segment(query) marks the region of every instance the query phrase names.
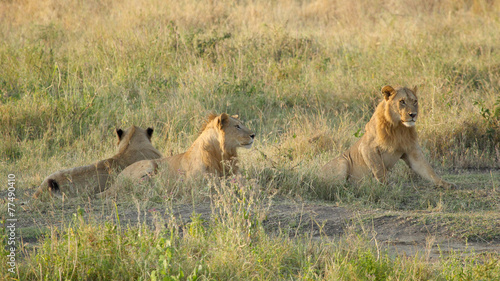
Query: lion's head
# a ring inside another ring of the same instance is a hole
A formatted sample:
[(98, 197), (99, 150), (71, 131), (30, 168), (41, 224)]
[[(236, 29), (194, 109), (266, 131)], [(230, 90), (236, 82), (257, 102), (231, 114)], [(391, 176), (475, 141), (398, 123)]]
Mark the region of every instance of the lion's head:
[(152, 146), (151, 139), (153, 132), (152, 128), (143, 129), (136, 126), (132, 126), (125, 130), (119, 129), (115, 130), (118, 137), (118, 158), (123, 159), (123, 164), (125, 167), (137, 161), (145, 159), (156, 159), (161, 157), (161, 153)]
[(233, 147), (241, 147), (249, 149), (252, 145), (254, 141), (255, 134), (251, 130), (244, 126), (242, 122), (239, 120), (237, 115), (229, 116), (224, 113), (219, 116), (220, 120), (221, 128), (225, 135), (225, 142), (226, 146)]
[(135, 126), (131, 126), (131, 127), (125, 130), (120, 129), (116, 129), (116, 133), (118, 137), (118, 143), (117, 143), (119, 152), (130, 144), (137, 144), (142, 142), (147, 141), (151, 142), (151, 138), (154, 130), (149, 127), (145, 130), (139, 127)]
[(255, 134), (251, 130), (244, 126), (242, 122), (239, 120), (237, 115), (230, 116), (225, 113), (219, 115), (215, 115), (211, 114), (208, 118), (207, 124), (202, 127), (202, 132), (203, 131), (212, 126), (218, 130), (221, 137), (219, 138), (222, 142), (221, 145), (224, 146), (224, 150), (231, 150), (239, 147), (243, 147), (249, 149), (252, 145), (254, 141)]
[(392, 122), (392, 125), (395, 126), (399, 124), (402, 124), (407, 127), (411, 127), (415, 126), (418, 114), (418, 102), (416, 94), (417, 88), (411, 90), (405, 87), (398, 87), (395, 89), (390, 86), (384, 86), (381, 90), (384, 96), (386, 102), (385, 115), (386, 119)]

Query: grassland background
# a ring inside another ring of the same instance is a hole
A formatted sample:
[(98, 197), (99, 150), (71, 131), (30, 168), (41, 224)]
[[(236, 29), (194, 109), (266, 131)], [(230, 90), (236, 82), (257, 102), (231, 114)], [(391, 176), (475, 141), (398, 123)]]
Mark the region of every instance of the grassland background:
[[(264, 187), (302, 196), (303, 181), (328, 160), (347, 148), (356, 140), (380, 98), (380, 89), (384, 84), (418, 86), (421, 110), (417, 127), (421, 144), (432, 165), (447, 179), (462, 169), (497, 170), (500, 166), (500, 1), (409, 1), (197, 1), (193, 0), (175, 1), (35, 1), (0, 1), (0, 174), (16, 173), (18, 187), (26, 189), (36, 186), (49, 174), (60, 169), (87, 164), (114, 154), (115, 144), (114, 128), (134, 125), (155, 127), (153, 143), (165, 155), (182, 152), (194, 140), (201, 121), (210, 112), (226, 112), (238, 115), (257, 135), (254, 149), (242, 152), (241, 165), (245, 174), (265, 181)], [(396, 169), (394, 178), (405, 182), (413, 178), (406, 168)], [(486, 202), (478, 210), (498, 211), (498, 203)], [(315, 194), (308, 197), (327, 199), (333, 196)], [(449, 210), (466, 210), (458, 203)]]

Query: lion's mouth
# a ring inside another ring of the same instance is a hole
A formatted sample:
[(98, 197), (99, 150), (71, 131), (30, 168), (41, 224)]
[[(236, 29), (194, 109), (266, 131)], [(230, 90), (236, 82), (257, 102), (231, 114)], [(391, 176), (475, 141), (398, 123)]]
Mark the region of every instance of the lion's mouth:
[(402, 121), (403, 125), (407, 127), (411, 127), (415, 126), (416, 122), (415, 120), (411, 120), (407, 121)]
[(250, 149), (252, 147), (253, 141), (254, 140), (250, 141), (250, 142), (245, 144), (241, 144), (242, 147), (248, 149)]

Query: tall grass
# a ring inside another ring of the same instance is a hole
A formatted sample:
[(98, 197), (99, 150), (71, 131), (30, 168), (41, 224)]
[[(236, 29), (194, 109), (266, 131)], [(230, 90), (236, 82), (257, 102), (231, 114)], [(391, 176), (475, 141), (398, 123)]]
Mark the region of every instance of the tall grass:
[[(166, 221), (167, 228), (142, 225), (128, 226), (115, 222), (101, 224), (78, 215), (61, 228), (52, 227), (35, 252), (26, 248), (18, 279), (178, 279), (342, 279), (396, 279), (405, 280), (498, 278), (498, 257), (489, 256), (484, 260), (457, 256), (431, 263), (419, 257), (394, 256), (369, 243), (372, 237), (353, 233), (338, 241), (265, 234), (261, 224), (267, 208), (256, 201), (266, 201), (270, 194), (398, 210), (438, 210), (461, 218), (462, 212), (481, 211), (495, 213), (498, 209), (498, 185), (484, 186), (449, 193), (427, 189), (410, 190), (407, 183), (419, 181), (410, 172), (397, 166), (387, 187), (368, 182), (355, 186), (333, 185), (318, 181), (316, 170), (357, 140), (380, 98), (380, 88), (385, 84), (418, 85), (421, 110), (418, 123), (419, 140), (431, 164), (447, 179), (453, 169), (500, 169), (500, 48), (500, 2), (495, 0), (395, 1), (323, 1), (207, 1), (29, 0), (0, 2), (0, 174), (15, 173), (20, 193), (40, 184), (45, 176), (57, 170), (82, 165), (110, 156), (114, 151), (114, 127), (154, 126), (153, 144), (166, 155), (184, 151), (192, 142), (204, 117), (211, 112), (237, 114), (257, 133), (255, 148), (240, 153), (243, 176), (252, 183), (202, 181), (193, 186), (160, 176), (143, 186), (122, 185), (131, 194), (123, 200), (146, 204), (211, 201), (214, 207), (210, 221), (194, 215), (190, 222)], [(486, 221), (464, 235), (498, 238)], [(35, 207), (51, 212), (54, 205), (34, 202)]]
[[(112, 152), (112, 128), (134, 124), (156, 127), (155, 144), (163, 151), (181, 151), (187, 147), (202, 118), (209, 112), (228, 112), (241, 115), (258, 132), (259, 148), (271, 155), (274, 143), (289, 143), (289, 150), (298, 151), (293, 159), (315, 161), (314, 157), (300, 152), (292, 136), (298, 136), (303, 140), (325, 131), (336, 145), (332, 153), (336, 154), (355, 140), (354, 135), (370, 116), (383, 84), (419, 85), (422, 108), (419, 124), (421, 141), (434, 160), (445, 169), (465, 167), (498, 167), (498, 114), (487, 120), (480, 114), (483, 109), (494, 111), (499, 85), (499, 54), (494, 43), (498, 41), (498, 3), (494, 1), (420, 1), (373, 2), (354, 1), (347, 4), (334, 1), (273, 2), (259, 1), (235, 3), (222, 1), (203, 3), (192, 1), (64, 1), (38, 1), (10, 2), (1, 2), (3, 32), (0, 36), (1, 134), (3, 139), (0, 151), (1, 158), (11, 170), (24, 169), (23, 178), (28, 186), (36, 184), (43, 175), (72, 163), (83, 164)], [(324, 150), (314, 151), (316, 157)]]

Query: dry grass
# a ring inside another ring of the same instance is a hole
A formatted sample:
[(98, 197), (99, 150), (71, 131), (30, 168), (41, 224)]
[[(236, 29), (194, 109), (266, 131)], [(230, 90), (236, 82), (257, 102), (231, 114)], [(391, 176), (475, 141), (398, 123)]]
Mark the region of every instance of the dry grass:
[[(15, 173), (21, 192), (39, 185), (45, 176), (56, 170), (86, 164), (114, 154), (114, 128), (134, 125), (155, 127), (153, 143), (165, 155), (184, 151), (194, 139), (202, 119), (210, 112), (237, 114), (257, 133), (255, 149), (240, 152), (243, 175), (253, 180), (259, 189), (296, 198), (325, 199), (367, 208), (412, 209), (440, 208), (444, 212), (496, 211), (498, 194), (481, 185), (467, 184), (466, 191), (446, 194), (446, 204), (437, 203), (438, 192), (409, 194), (406, 183), (421, 185), (414, 175), (401, 166), (396, 167), (389, 188), (368, 183), (357, 186), (330, 186), (317, 180), (315, 172), (321, 165), (347, 148), (357, 139), (380, 97), (380, 88), (385, 84), (418, 85), (421, 111), (418, 123), (420, 142), (431, 163), (444, 177), (467, 181), (469, 177), (449, 175), (453, 171), (464, 169), (500, 169), (500, 50), (497, 43), (500, 39), (500, 0), (397, 1), (238, 1), (90, 1), (24, 0), (0, 1), (0, 174)], [(285, 278), (347, 276), (337, 272), (339, 259), (347, 268), (352, 260), (339, 255), (335, 261), (327, 260), (321, 249), (307, 243), (292, 247), (293, 242), (285, 241), (289, 251), (312, 251), (321, 267), (315, 267), (303, 256), (285, 263), (292, 271), (278, 277)], [(148, 202), (159, 202), (173, 196), (184, 203), (209, 200), (212, 189), (205, 181), (192, 186), (161, 177), (153, 180), (145, 196)], [(132, 190), (128, 201), (140, 202), (141, 190), (123, 183)], [(414, 268), (418, 280), (433, 276), (432, 270)], [(85, 235), (108, 227), (90, 225), (84, 227)], [(264, 240), (260, 246), (271, 248), (282, 240)], [(486, 194), (484, 198), (468, 202), (469, 193)], [(208, 245), (218, 245), (214, 236), (203, 236)], [(311, 265), (312, 275), (298, 269)], [(212, 276), (223, 278), (237, 276), (233, 273)], [(281, 264), (268, 261), (267, 268)], [(150, 276), (139, 270), (136, 276)], [(51, 206), (35, 203), (49, 210)]]

